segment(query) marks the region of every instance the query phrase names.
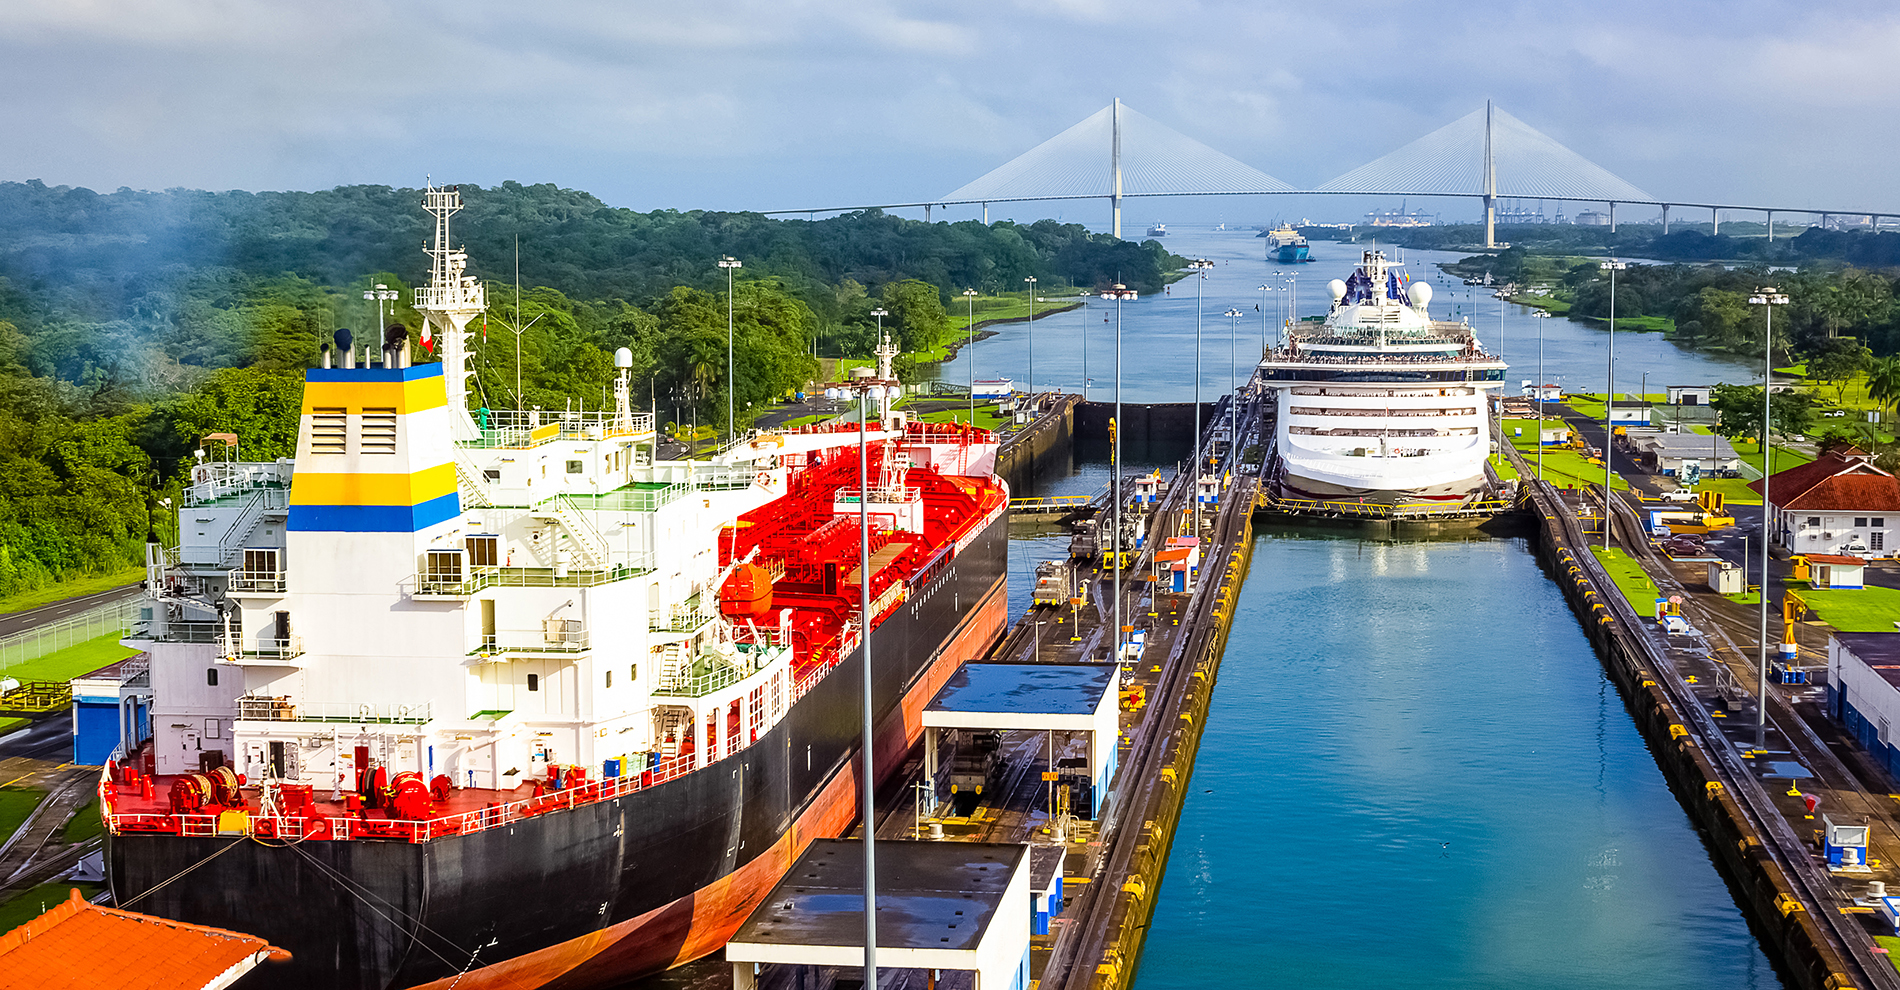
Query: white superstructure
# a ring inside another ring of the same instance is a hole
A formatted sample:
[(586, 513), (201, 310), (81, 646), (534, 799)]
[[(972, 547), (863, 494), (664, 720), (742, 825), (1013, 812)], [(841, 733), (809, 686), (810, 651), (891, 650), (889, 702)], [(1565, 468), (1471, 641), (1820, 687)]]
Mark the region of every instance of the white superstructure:
[(1405, 281), (1379, 251), (1367, 251), (1350, 279), (1331, 281), (1332, 307), (1322, 323), (1293, 325), (1284, 344), (1269, 351), (1257, 370), (1264, 386), (1278, 391), (1276, 481), (1288, 497), (1388, 501), (1464, 499), (1486, 485), (1484, 462), (1490, 450), (1488, 393), (1504, 386), (1505, 363), (1485, 352), (1467, 323), (1429, 318), (1430, 285)]

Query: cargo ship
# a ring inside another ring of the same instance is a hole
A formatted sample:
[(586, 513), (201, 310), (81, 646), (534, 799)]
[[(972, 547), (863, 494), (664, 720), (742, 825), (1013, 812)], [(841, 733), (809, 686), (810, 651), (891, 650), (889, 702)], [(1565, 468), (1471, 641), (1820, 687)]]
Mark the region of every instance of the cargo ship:
[(1331, 307), (1322, 321), (1292, 324), (1285, 343), (1268, 351), (1256, 371), (1263, 387), (1275, 389), (1279, 400), (1271, 483), (1288, 498), (1379, 502), (1458, 501), (1480, 496), (1488, 486), (1485, 463), (1490, 447), (1490, 394), (1504, 387), (1505, 362), (1486, 352), (1466, 321), (1436, 321), (1429, 316), (1430, 284), (1405, 280), (1379, 251), (1366, 251), (1350, 278), (1330, 281)]
[(1267, 255), (1269, 262), (1282, 264), (1301, 263), (1309, 261), (1309, 245), (1307, 239), (1295, 228), (1288, 224), (1282, 224), (1260, 235), (1267, 238)]
[[(448, 236), (460, 192), (430, 187), (424, 205), (435, 217), (430, 283), (414, 293), (441, 361), (423, 363), (400, 326), (363, 346), (343, 330), (305, 380), (295, 459), (249, 463), (226, 443), (209, 442), (181, 499), (179, 546), (148, 550), (147, 598), (128, 642), (145, 652), (125, 669), (119, 749), (99, 780), (112, 897), (145, 913), (257, 934), (293, 954), (268, 974), (273, 988), (610, 987), (715, 952), (814, 838), (840, 836), (859, 818), (863, 641), (872, 636), (875, 765), (894, 769), (921, 733), (921, 709), (958, 666), (998, 640), (1006, 625), (1007, 485), (994, 475), (995, 435), (963, 425), (915, 423), (877, 398), (862, 431), (856, 421), (742, 435), (700, 460), (660, 459), (653, 416), (631, 408), (626, 354), (607, 409), (469, 411), (470, 322), (484, 310), (484, 289)], [(869, 519), (870, 566), (860, 564), (860, 512)]]

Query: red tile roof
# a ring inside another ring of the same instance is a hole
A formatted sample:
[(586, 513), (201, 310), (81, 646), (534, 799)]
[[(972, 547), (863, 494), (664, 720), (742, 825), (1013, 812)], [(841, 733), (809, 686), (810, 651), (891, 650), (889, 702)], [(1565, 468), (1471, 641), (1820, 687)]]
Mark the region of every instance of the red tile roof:
[(1818, 554), (1805, 554), (1804, 557), (1811, 563), (1838, 566), (1864, 566), (1866, 561), (1859, 557), (1848, 555)]
[[(1900, 481), (1857, 456), (1844, 456), (1838, 451), (1831, 451), (1821, 459), (1776, 473), (1769, 479), (1771, 499), (1784, 510), (1814, 511), (1883, 511), (1900, 512)], [(1746, 486), (1759, 495), (1762, 483), (1757, 479)]]
[(69, 899), (31, 921), (0, 936), (0, 990), (202, 990), (210, 986), (223, 986), (266, 959), (287, 960), (289, 953), (250, 935), (90, 905), (74, 889)]

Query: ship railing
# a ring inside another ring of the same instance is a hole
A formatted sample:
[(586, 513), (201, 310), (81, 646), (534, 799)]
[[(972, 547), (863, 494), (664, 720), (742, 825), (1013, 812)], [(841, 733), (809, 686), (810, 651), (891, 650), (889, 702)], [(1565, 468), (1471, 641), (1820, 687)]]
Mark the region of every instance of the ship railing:
[(664, 608), (649, 612), (649, 630), (657, 632), (694, 632), (713, 622), (718, 616), (718, 612), (702, 600), (701, 596), (695, 595), (684, 602), (676, 603)]
[(305, 651), (301, 637), (292, 636), (285, 638), (260, 638), (255, 643), (255, 647), (243, 651), (244, 656), (265, 659), (289, 660), (302, 655)]
[(1485, 500), (1447, 504), (1429, 502), (1388, 504), (1350, 501), (1278, 498), (1262, 490), (1258, 502), (1263, 508), (1361, 518), (1409, 518), (1494, 513), (1510, 508), (1510, 500)]
[(477, 436), (459, 440), (458, 445), (465, 448), (492, 449), (525, 449), (557, 441), (594, 440), (651, 435), (654, 430), (654, 419), (651, 413), (631, 414), (624, 418), (610, 410), (574, 411), (510, 410), (486, 410), (475, 413)]
[(438, 285), (421, 286), (414, 289), (414, 307), (418, 309), (439, 310), (479, 310), (485, 308), (485, 286), (473, 278), (463, 277), (461, 281)]
[[(869, 500), (871, 504), (904, 504), (921, 500), (921, 488), (904, 486), (872, 487), (869, 491)], [(863, 491), (859, 489), (839, 489), (834, 495), (834, 503), (857, 504), (863, 499)]]
[(194, 468), (194, 482), (185, 488), (183, 496), (184, 506), (197, 506), (250, 491), (271, 491), (279, 493), (287, 502), (289, 465), (276, 462), (215, 461), (201, 464)]
[(286, 574), (281, 571), (266, 572), (262, 571), (232, 571), (230, 577), (229, 588), (232, 593), (258, 593), (262, 594), (281, 593), (286, 592)]
[(471, 655), (491, 655), (521, 653), (571, 653), (584, 652), (591, 648), (589, 631), (577, 620), (548, 619), (541, 630), (502, 630), (483, 638), (483, 643)]
[(592, 587), (640, 576), (653, 571), (652, 554), (645, 551), (614, 554), (622, 561), (604, 569), (564, 569), (540, 567), (479, 566), (466, 575), (417, 573), (406, 582), (410, 594), (449, 597), (466, 597), (491, 587)]
[(415, 705), (338, 702), (295, 702), (288, 696), (260, 696), (249, 695), (238, 698), (238, 719), (244, 721), (310, 722), (381, 724), (425, 724), (432, 720), (432, 703), (423, 703)]
[(656, 696), (679, 697), (703, 697), (736, 683), (748, 676), (752, 671), (719, 661), (708, 669), (695, 673), (663, 677), (653, 692)]

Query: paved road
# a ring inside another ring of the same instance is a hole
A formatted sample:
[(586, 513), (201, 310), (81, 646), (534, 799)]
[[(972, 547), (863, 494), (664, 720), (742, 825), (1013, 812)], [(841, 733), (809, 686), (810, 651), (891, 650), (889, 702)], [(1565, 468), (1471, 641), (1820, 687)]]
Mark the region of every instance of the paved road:
[(139, 589), (138, 583), (131, 583), (93, 594), (73, 597), (28, 610), (0, 615), (0, 636), (5, 636), (63, 619), (111, 602), (137, 596)]
[[(72, 759), (72, 717), (70, 712), (59, 712), (39, 718), (29, 727), (0, 737), (0, 774), (18, 761), (57, 764)], [(0, 785), (12, 777), (0, 776)]]

